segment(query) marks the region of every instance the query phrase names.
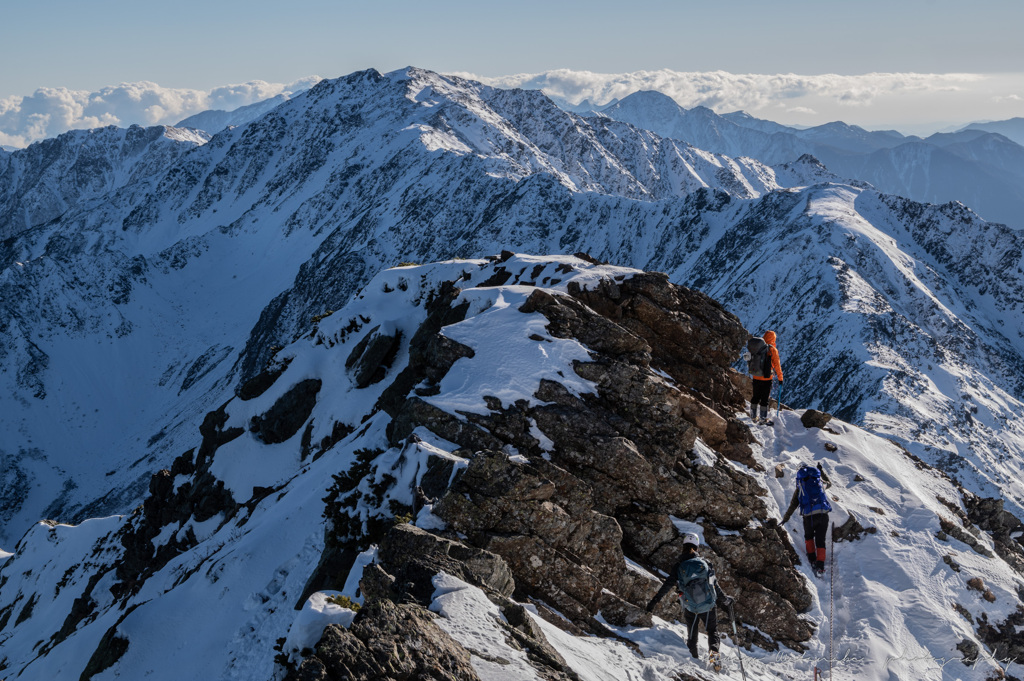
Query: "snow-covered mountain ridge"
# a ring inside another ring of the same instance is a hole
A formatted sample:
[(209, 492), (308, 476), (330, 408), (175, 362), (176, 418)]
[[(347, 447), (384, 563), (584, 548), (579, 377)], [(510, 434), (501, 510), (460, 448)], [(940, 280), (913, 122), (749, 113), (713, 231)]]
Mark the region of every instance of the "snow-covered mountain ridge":
[[(55, 205), (31, 224), (20, 221), (36, 213), (12, 209), (4, 232), (18, 235), (2, 242), (4, 395), (4, 431), (14, 434), (2, 447), (5, 492), (3, 533), (13, 540), (33, 518), (83, 513), (85, 504), (111, 493), (93, 512), (122, 511), (127, 498), (140, 494), (149, 473), (142, 459), (166, 461), (175, 455), (174, 429), (206, 411), (210, 386), (258, 372), (273, 346), (294, 337), (314, 314), (339, 307), (372, 272), (403, 259), (471, 253), (504, 241), (507, 214), (562, 186), (575, 193), (657, 199), (679, 196), (709, 185), (750, 197), (777, 188), (770, 167), (714, 156), (611, 121), (592, 129), (536, 93), (507, 93), (413, 69), (385, 76), (371, 71), (325, 82), (247, 126), (228, 130), (135, 182), (114, 183), (102, 199), (48, 198), (60, 182), (13, 182), (5, 190), (13, 205)], [(63, 158), (76, 158), (101, 135), (72, 134), (10, 155), (18, 178), (68, 177)], [(43, 151), (71, 145), (52, 160)], [(111, 140), (110, 154), (121, 153), (121, 138)]]
[(599, 114), (653, 131), (665, 137), (682, 140), (700, 148), (733, 156), (748, 156), (772, 164), (789, 161), (803, 154), (812, 154), (838, 175), (867, 182), (885, 193), (903, 196), (922, 202), (943, 203), (960, 200), (988, 219), (1022, 227), (1021, 216), (1024, 212), (1024, 145), (995, 131), (1012, 129), (1012, 121), (1006, 121), (1007, 127), (988, 132), (980, 126), (953, 133), (936, 134), (924, 139), (891, 131), (872, 131), (838, 122), (801, 130), (754, 118), (742, 112), (720, 115), (704, 106), (686, 110), (665, 94), (639, 91), (601, 110)]
[(371, 70), (323, 83), (249, 124), (219, 134), (202, 146), (193, 145), (161, 171), (19, 233), (1, 244), (2, 406), (3, 531), (8, 547), (38, 518), (78, 519), (127, 511), (145, 494), (152, 469), (171, 465), (222, 391), (260, 372), (277, 347), (308, 331), (309, 319), (343, 305), (377, 270), (399, 262), (475, 256), (508, 248), (532, 252), (588, 252), (601, 259), (658, 271), (719, 298), (753, 331), (777, 330), (787, 374), (784, 402), (826, 409), (896, 438), (922, 459), (953, 472), (964, 485), (983, 496), (1004, 495), (1010, 508), (1020, 512), (1021, 384), (1020, 233), (980, 219), (960, 204), (924, 205), (844, 182), (808, 158), (777, 166), (707, 153), (621, 122), (568, 115), (536, 92), (504, 91), (416, 69), (383, 75)]
[(198, 130), (160, 126), (145, 128), (136, 125), (124, 130), (111, 126), (89, 131), (73, 131), (13, 153), (0, 155), (0, 240), (16, 235), (34, 226), (44, 224), (76, 210), (129, 184), (144, 182), (163, 172), (187, 150), (207, 142), (210, 136)]
[[(677, 603), (662, 603), (652, 619), (643, 608), (678, 555), (682, 532), (697, 532), (736, 606), (737, 634), (725, 626), (726, 673), (715, 678), (740, 679), (739, 655), (748, 680), (812, 677), (814, 667), (861, 679), (990, 679), (1008, 672), (1024, 652), (1017, 627), (1024, 552), (1012, 537), (1021, 524), (888, 441), (835, 419), (812, 426), (811, 413), (782, 411), (775, 427), (752, 426), (744, 413), (745, 378), (728, 368), (747, 338), (737, 319), (704, 294), (671, 285), (664, 277), (567, 256), (538, 257), (507, 254), (485, 260), (461, 260), (386, 270), (302, 339), (280, 350), (266, 370), (235, 391), (221, 390), (214, 409), (190, 432), (191, 447), (149, 481), (146, 502), (130, 514), (69, 525), (40, 522), (0, 567), (0, 665), (11, 678), (401, 679), (423, 675), (455, 679), (707, 680), (711, 675), (688, 658)], [(822, 462), (835, 482), (831, 583), (814, 579), (801, 558), (799, 520), (782, 529), (773, 523), (789, 500), (795, 470), (803, 462)]]

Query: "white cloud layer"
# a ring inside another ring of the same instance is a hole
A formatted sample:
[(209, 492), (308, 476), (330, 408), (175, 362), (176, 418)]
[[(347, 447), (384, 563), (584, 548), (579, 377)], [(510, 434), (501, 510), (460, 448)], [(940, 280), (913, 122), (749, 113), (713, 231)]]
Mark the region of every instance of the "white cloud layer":
[(544, 90), (548, 95), (575, 105), (587, 100), (594, 105), (601, 105), (641, 90), (655, 90), (671, 96), (683, 107), (706, 106), (720, 113), (742, 110), (770, 119), (781, 109), (792, 115), (780, 122), (811, 125), (840, 120), (870, 127), (888, 124), (911, 130), (916, 127), (969, 122), (973, 120), (1006, 118), (1024, 115), (1017, 93), (1024, 89), (1024, 74), (968, 74), (872, 73), (860, 75), (737, 74), (720, 71), (708, 72), (683, 72), (664, 70), (611, 74), (566, 70), (553, 70), (542, 73), (487, 77), (464, 73), (459, 75), (502, 88), (517, 87)]
[(150, 125), (170, 125), (195, 114), (212, 109), (231, 110), (282, 94), (290, 95), (312, 87), (321, 78), (312, 76), (289, 84), (281, 84), (258, 81), (218, 87), (208, 91), (188, 89), (167, 88), (151, 82), (124, 83), (92, 92), (62, 88), (41, 88), (29, 96), (0, 99), (0, 144), (15, 147), (23, 147), (35, 141), (55, 136), (72, 129), (87, 129), (112, 125), (126, 127), (131, 124)]
[[(587, 100), (597, 106), (641, 90), (656, 90), (671, 96), (683, 107), (706, 106), (722, 113), (741, 109), (760, 117), (792, 125), (814, 125), (839, 120), (869, 128), (892, 127), (905, 133), (925, 134), (979, 120), (1001, 120), (1024, 115), (1024, 73), (990, 75), (968, 74), (875, 73), (860, 75), (735, 74), (726, 72), (683, 72), (664, 70), (614, 74), (554, 69), (543, 73), (488, 77), (464, 73), (456, 74), (499, 87), (540, 89), (558, 99), (574, 104)], [(228, 111), (282, 94), (290, 95), (313, 86), (321, 78), (314, 76), (289, 84), (256, 81), (204, 90), (166, 88), (151, 82), (124, 83), (94, 92), (42, 87), (30, 96), (0, 99), (0, 145), (18, 147), (71, 130), (107, 126), (171, 124), (211, 108)]]
[(975, 74), (949, 74), (877, 73), (853, 76), (828, 74), (811, 76), (791, 74), (735, 74), (721, 71), (709, 72), (643, 71), (621, 74), (602, 74), (585, 71), (555, 70), (539, 74), (521, 74), (491, 78), (463, 74), (470, 78), (500, 87), (519, 87), (539, 89), (575, 104), (587, 99), (596, 104), (603, 104), (640, 90), (657, 90), (672, 97), (687, 109), (699, 105), (724, 111), (760, 109), (780, 100), (818, 96), (831, 97), (840, 103), (850, 105), (866, 105), (878, 98), (897, 93), (902, 95), (932, 92), (958, 92), (986, 77)]

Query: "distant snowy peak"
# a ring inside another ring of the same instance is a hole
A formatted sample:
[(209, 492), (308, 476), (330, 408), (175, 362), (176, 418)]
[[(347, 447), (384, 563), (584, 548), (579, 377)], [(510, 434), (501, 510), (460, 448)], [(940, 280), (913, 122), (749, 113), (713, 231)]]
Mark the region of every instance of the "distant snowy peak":
[(1011, 134), (1004, 136), (963, 131), (949, 135), (936, 135), (925, 140), (893, 131), (870, 131), (838, 121), (805, 129), (788, 128), (738, 112), (720, 116), (706, 108), (684, 109), (664, 94), (640, 91), (603, 110), (600, 114), (654, 131), (661, 136), (685, 141), (701, 149), (736, 157), (747, 156), (772, 165), (791, 162), (804, 154), (812, 154), (838, 176), (867, 182), (884, 192), (908, 197), (918, 202), (943, 203), (953, 200), (962, 201), (987, 219), (1024, 227), (1024, 148), (1009, 139), (1014, 129), (1011, 121), (1001, 128)]
[(291, 98), (286, 95), (282, 94), (271, 98), (235, 109), (231, 111), (215, 110), (205, 111), (191, 116), (177, 123), (176, 127), (192, 128), (204, 131), (212, 135), (228, 127), (244, 125), (260, 117)]

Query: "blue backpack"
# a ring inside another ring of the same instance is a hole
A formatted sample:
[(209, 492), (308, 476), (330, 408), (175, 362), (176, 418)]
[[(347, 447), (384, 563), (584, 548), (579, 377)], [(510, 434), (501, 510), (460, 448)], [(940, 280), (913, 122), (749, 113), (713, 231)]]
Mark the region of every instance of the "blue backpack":
[(678, 586), (684, 606), (689, 611), (699, 614), (707, 612), (714, 608), (716, 600), (715, 590), (711, 580), (710, 566), (701, 557), (694, 557), (679, 564), (676, 577)]
[(796, 477), (799, 500), (802, 515), (809, 515), (816, 512), (831, 512), (832, 508), (828, 500), (822, 483), (821, 472), (816, 468), (805, 464), (799, 470)]

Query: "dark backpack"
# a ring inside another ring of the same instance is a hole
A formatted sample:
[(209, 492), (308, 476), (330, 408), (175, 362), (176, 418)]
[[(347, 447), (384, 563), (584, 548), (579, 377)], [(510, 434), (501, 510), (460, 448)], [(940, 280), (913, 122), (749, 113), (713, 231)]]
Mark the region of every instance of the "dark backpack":
[(807, 515), (817, 512), (831, 512), (832, 508), (828, 500), (822, 482), (821, 472), (816, 468), (805, 464), (799, 470), (796, 477), (799, 501), (802, 515)]
[(768, 344), (760, 337), (752, 337), (747, 344), (747, 348), (750, 354), (748, 361), (748, 371), (753, 377), (771, 378), (772, 372), (769, 349)]
[(709, 565), (701, 557), (694, 557), (679, 564), (676, 577), (678, 586), (684, 606), (689, 611), (699, 614), (707, 612), (714, 608), (716, 600), (715, 590), (711, 580), (711, 573)]

